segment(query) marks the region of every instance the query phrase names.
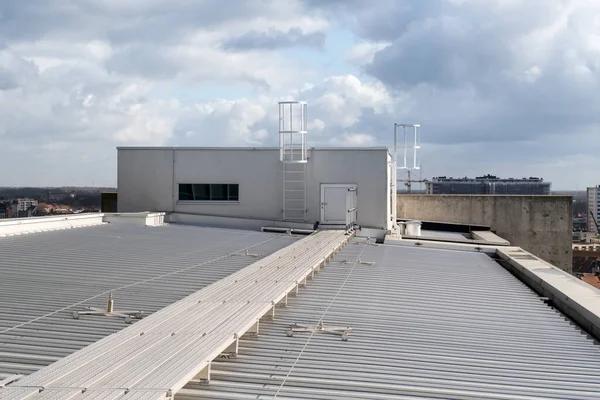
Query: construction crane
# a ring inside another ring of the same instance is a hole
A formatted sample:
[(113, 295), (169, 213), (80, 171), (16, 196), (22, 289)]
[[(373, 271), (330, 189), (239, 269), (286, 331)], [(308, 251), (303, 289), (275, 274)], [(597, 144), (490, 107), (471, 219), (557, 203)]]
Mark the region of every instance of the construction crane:
[(396, 180), (399, 182), (403, 182), (405, 185), (407, 189), (407, 193), (412, 193), (412, 183), (425, 183), (429, 182), (425, 179), (421, 179), (415, 180), (411, 179), (411, 171), (409, 168), (407, 171), (408, 179), (400, 179)]

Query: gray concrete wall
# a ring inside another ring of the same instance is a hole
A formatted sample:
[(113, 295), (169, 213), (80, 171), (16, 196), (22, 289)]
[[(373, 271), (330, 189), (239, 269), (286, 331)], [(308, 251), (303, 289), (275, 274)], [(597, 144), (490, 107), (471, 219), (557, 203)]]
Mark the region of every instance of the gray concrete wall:
[[(119, 148), (118, 157), (118, 212), (158, 211), (191, 213), (221, 216), (266, 219), (282, 219), (283, 188), (282, 165), (279, 159), (279, 148)], [(390, 192), (394, 192), (388, 170), (389, 154), (386, 148), (356, 149), (311, 149), (308, 154), (309, 158), (306, 171), (307, 191), (307, 217), (310, 222), (319, 221), (321, 209), (321, 183), (357, 184), (357, 219), (359, 224), (366, 227), (389, 229), (394, 218), (391, 212)], [(239, 184), (239, 202), (178, 202), (178, 183), (224, 183)]]
[(488, 225), (496, 233), (509, 241), (513, 245), (521, 247), (548, 262), (568, 272), (572, 271), (572, 250), (571, 246), (572, 218), (572, 196), (534, 196), (454, 195), (409, 195), (399, 194), (397, 200), (397, 218), (405, 218), (466, 224)]

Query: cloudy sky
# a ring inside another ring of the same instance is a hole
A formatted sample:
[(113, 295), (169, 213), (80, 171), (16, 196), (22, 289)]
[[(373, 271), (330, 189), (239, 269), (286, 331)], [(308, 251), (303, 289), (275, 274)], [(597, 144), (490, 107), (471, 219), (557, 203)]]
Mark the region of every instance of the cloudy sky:
[(0, 185), (116, 185), (116, 147), (128, 145), (256, 146), (277, 144), (277, 101), (291, 98), (308, 101), (311, 146), (392, 146), (394, 123), (421, 123), (423, 177), (442, 175), (459, 176), (490, 173), (507, 177), (540, 176), (553, 182), (554, 189), (580, 189), (600, 182), (600, 0), (88, 0), (0, 0), (0, 169)]

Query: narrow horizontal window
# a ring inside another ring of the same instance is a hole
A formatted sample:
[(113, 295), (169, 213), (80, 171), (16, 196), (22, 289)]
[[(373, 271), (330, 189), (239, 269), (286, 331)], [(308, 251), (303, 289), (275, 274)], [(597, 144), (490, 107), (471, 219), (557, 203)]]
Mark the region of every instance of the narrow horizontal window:
[(192, 184), (184, 183), (179, 185), (179, 201), (239, 201), (239, 184)]

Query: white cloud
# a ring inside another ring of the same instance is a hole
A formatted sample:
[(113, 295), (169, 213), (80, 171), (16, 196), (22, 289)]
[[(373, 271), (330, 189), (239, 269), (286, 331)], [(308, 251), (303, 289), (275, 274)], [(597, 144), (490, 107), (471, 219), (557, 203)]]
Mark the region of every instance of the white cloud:
[[(364, 131), (361, 118), (366, 111), (375, 114), (381, 112), (384, 103), (389, 105), (389, 96), (381, 85), (376, 83), (371, 84), (363, 82), (351, 75), (332, 77), (311, 86), (306, 86), (301, 89), (293, 90), (295, 97), (308, 102), (308, 124), (309, 134), (308, 138), (310, 145), (323, 145), (330, 144), (355, 146), (361, 144), (374, 143), (373, 134), (356, 134), (356, 130)], [(277, 145), (278, 114), (277, 103), (280, 99), (267, 96), (262, 96), (255, 99), (217, 100), (198, 103), (180, 113), (178, 131), (184, 132), (191, 130), (198, 133), (193, 135), (193, 141), (189, 144), (200, 145), (222, 144), (235, 145)]]
[(371, 63), (373, 60), (373, 58), (377, 52), (384, 49), (392, 43), (386, 42), (377, 42), (361, 41), (354, 45), (347, 56), (347, 60), (352, 63), (362, 66)]
[[(0, 113), (0, 167), (21, 170), (25, 175), (12, 177), (12, 184), (69, 184), (92, 177), (98, 184), (115, 184), (116, 145), (275, 145), (277, 141), (277, 100), (294, 98), (308, 101), (310, 145), (390, 145), (393, 122), (422, 123), (424, 168), (432, 175), (481, 173), (543, 175), (561, 189), (576, 181), (596, 185), (592, 160), (595, 146), (600, 146), (597, 123), (600, 107), (594, 100), (600, 88), (600, 3), (581, 0), (444, 0), (421, 2), (405, 0), (343, 0), (232, 1), (224, 8), (223, 1), (87, 0), (72, 3), (32, 0), (0, 3)], [(346, 25), (356, 36), (356, 44), (322, 43), (331, 29)], [(325, 77), (319, 69), (331, 56), (324, 49), (348, 46), (335, 57), (335, 76)], [(57, 172), (47, 177), (27, 172), (44, 167)], [(579, 159), (584, 168), (573, 174)]]
[(0, 90), (0, 113), (2, 117), (2, 131), (8, 143), (34, 140), (34, 143), (50, 144), (55, 141), (68, 140), (74, 145), (82, 141), (107, 141), (162, 144), (172, 136), (172, 124), (168, 104), (163, 101), (149, 101), (144, 98), (149, 92), (152, 86), (142, 81), (125, 83), (115, 79), (101, 69), (83, 64), (49, 66), (45, 69), (37, 68), (35, 61), (27, 61), (9, 51), (0, 51), (0, 59), (11, 61), (4, 63), (5, 90)]
[(352, 146), (359, 147), (368, 146), (372, 146), (376, 144), (376, 140), (374, 136), (369, 134), (359, 133), (344, 133), (339, 137), (335, 137), (330, 140), (330, 144), (344, 146)]
[(525, 71), (523, 78), (524, 81), (528, 83), (535, 83), (540, 77), (542, 73), (542, 69), (538, 66), (534, 66)]
[(310, 131), (314, 131), (319, 132), (323, 131), (326, 126), (325, 122), (323, 120), (316, 118), (309, 122), (308, 123), (308, 128)]

